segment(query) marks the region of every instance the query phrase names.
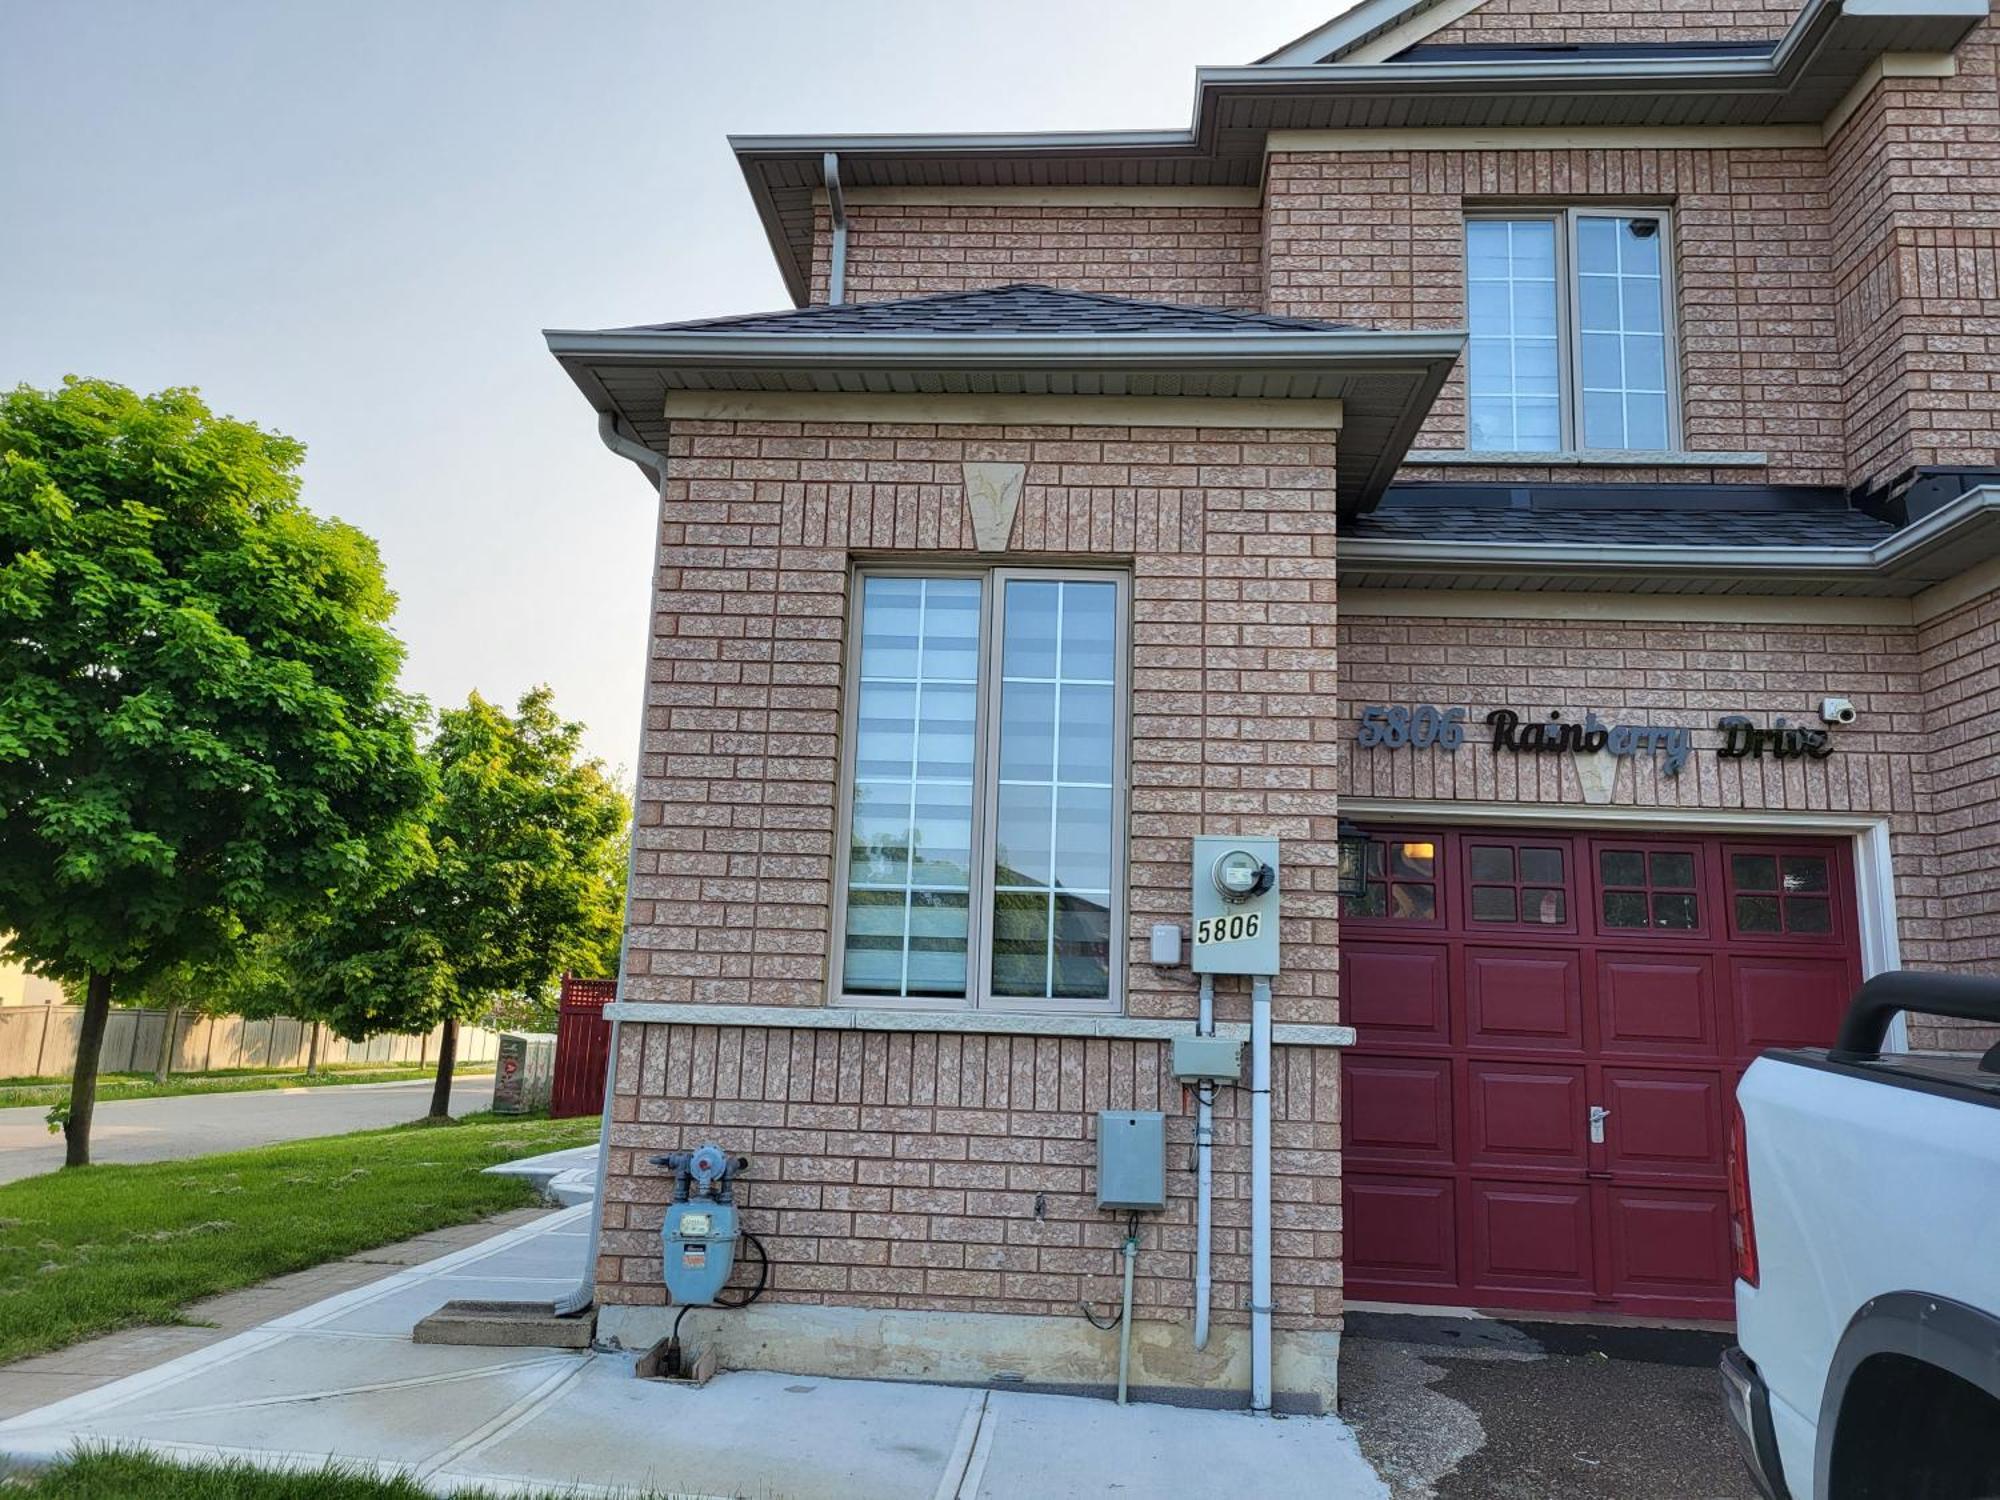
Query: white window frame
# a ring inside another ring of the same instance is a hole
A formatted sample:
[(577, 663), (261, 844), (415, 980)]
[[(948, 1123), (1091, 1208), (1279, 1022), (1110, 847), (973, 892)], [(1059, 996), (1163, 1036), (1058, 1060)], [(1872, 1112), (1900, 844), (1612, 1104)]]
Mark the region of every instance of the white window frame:
[[(1680, 453), (1683, 450), (1682, 387), (1678, 344), (1679, 300), (1675, 272), (1674, 220), (1670, 209), (1644, 204), (1592, 204), (1557, 208), (1488, 206), (1466, 209), (1462, 221), (1552, 222), (1556, 226), (1556, 281), (1560, 447), (1553, 450), (1474, 450), (1471, 439), (1471, 380), (1467, 353), (1465, 450), (1518, 454), (1520, 462), (1529, 463), (1579, 453)], [(1579, 222), (1588, 218), (1650, 218), (1660, 222), (1663, 365), (1666, 385), (1666, 447), (1664, 449), (1586, 449), (1581, 446), (1583, 402), (1579, 316), (1580, 290), (1574, 255)], [(1461, 226), (1465, 327), (1471, 337), (1470, 273), (1465, 234)]]
[[(1130, 573), (1116, 568), (988, 566), (946, 562), (931, 566), (900, 563), (856, 565), (850, 572), (844, 664), (841, 745), (828, 968), (829, 1002), (842, 1007), (1028, 1014), (1123, 1014), (1126, 984), (1129, 914), (1129, 767), (1131, 722)], [(967, 982), (965, 997), (847, 993), (844, 972), (860, 686), (864, 582), (868, 577), (971, 578), (982, 584), (971, 847), (974, 865), (968, 887)], [(1000, 720), (1002, 601), (1005, 584), (1016, 581), (1109, 583), (1115, 586), (1114, 705), (1109, 983), (1107, 996), (1094, 998), (994, 996), (991, 979)]]

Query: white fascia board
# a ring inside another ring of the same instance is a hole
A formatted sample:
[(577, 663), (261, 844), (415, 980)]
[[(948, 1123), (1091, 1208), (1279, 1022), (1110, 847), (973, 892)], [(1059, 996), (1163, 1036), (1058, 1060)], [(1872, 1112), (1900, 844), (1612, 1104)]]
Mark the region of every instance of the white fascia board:
[(1454, 567), (1559, 571), (1610, 570), (1621, 572), (1798, 572), (1909, 575), (1928, 552), (2000, 513), (2000, 485), (1971, 489), (1924, 518), (1867, 547), (1805, 547), (1647, 546), (1541, 543), (1497, 543), (1412, 539), (1352, 540), (1341, 543), (1340, 556), (1344, 563), (1396, 564), (1443, 569)]

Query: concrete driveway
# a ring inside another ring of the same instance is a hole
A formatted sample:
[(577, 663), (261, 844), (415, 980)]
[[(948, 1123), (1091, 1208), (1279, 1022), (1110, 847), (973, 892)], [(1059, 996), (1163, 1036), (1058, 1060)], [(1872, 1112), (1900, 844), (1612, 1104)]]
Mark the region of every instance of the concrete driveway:
[(439, 1494), (470, 1484), (499, 1493), (566, 1488), (587, 1496), (662, 1489), (684, 1497), (779, 1497), (794, 1500), (1096, 1500), (1243, 1490), (1271, 1500), (1388, 1500), (1345, 1423), (1334, 1417), (1258, 1419), (1247, 1414), (927, 1385), (728, 1371), (697, 1390), (636, 1379), (632, 1353), (413, 1344), (411, 1325), (449, 1299), (545, 1300), (573, 1283), (588, 1235), (588, 1204), (542, 1218), (483, 1243), (278, 1318), (208, 1348), (0, 1424), (0, 1467), (57, 1457), (79, 1442), (132, 1445), (186, 1458), (241, 1457), (267, 1467), (319, 1467), (329, 1456), (385, 1474), (406, 1474)]
[(1690, 1329), (1616, 1328), (1350, 1311), (1341, 1354), (1341, 1410), (1398, 1500), (1741, 1500), (1756, 1500), (1757, 1493), (1727, 1431), (1720, 1402), (1715, 1360), (1730, 1339), (1720, 1332)]
[[(131, 1163), (180, 1158), (399, 1124), (419, 1117), (428, 1110), (431, 1081), (372, 1085), (343, 1085), (104, 1102), (96, 1107), (91, 1138), (94, 1163)], [(64, 1151), (62, 1136), (48, 1133), (44, 1105), (0, 1110), (0, 1183), (61, 1168)], [(489, 1106), (494, 1079), (488, 1074), (454, 1081), (452, 1113), (460, 1116)]]

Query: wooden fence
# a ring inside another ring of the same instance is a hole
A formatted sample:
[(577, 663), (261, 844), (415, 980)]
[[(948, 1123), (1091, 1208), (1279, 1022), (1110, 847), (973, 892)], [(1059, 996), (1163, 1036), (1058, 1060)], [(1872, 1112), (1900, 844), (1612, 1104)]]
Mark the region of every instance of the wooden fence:
[[(312, 1025), (287, 1016), (255, 1020), (234, 1016), (213, 1017), (182, 1012), (177, 1019), (172, 1066), (176, 1073), (242, 1068), (304, 1068), (311, 1050)], [(67, 1076), (74, 1066), (82, 1009), (74, 1006), (0, 1006), (0, 1077)], [(151, 1071), (157, 1064), (167, 1011), (114, 1007), (109, 1015), (99, 1072)], [(382, 1035), (351, 1044), (322, 1028), (317, 1056), (321, 1064), (426, 1065), (436, 1061), (440, 1031), (422, 1035)], [(497, 1033), (481, 1028), (461, 1027), (458, 1038), (457, 1065), (489, 1063), (497, 1056)]]

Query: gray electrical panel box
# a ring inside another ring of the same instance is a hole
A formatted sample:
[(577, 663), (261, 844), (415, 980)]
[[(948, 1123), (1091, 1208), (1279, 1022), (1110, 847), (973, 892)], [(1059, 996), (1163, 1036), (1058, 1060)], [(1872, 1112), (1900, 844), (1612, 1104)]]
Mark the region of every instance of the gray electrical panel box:
[(1241, 1078), (1243, 1043), (1239, 1040), (1211, 1036), (1177, 1035), (1171, 1041), (1171, 1073), (1181, 1083), (1235, 1083)]
[(1201, 835), (1194, 838), (1192, 970), (1196, 973), (1275, 976), (1279, 971), (1279, 840), (1270, 837)]
[(1101, 1111), (1098, 1115), (1098, 1151), (1097, 1200), (1099, 1209), (1154, 1211), (1165, 1208), (1165, 1149), (1164, 1114), (1156, 1111)]

